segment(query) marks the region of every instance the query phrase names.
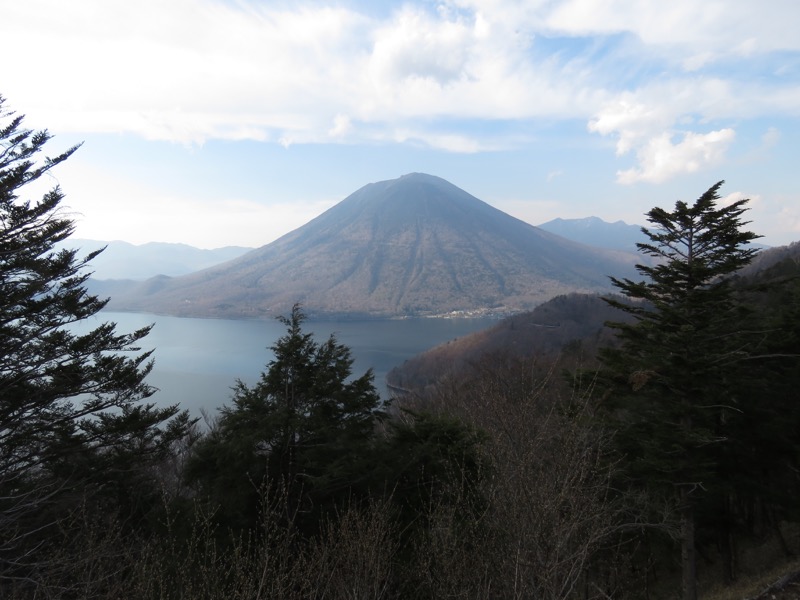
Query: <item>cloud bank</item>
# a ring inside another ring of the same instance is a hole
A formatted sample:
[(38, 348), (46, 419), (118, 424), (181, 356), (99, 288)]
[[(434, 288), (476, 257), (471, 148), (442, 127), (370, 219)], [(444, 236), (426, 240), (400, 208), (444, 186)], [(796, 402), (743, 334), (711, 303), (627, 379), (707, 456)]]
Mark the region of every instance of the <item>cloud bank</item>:
[(800, 4), (792, 0), (773, 0), (769, 10), (754, 9), (751, 0), (676, 0), (666, 3), (613, 0), (451, 0), (399, 4), (379, 13), (357, 3), (279, 2), (204, 0), (80, 0), (29, 0), (4, 5), (0, 29), (7, 48), (25, 48), (25, 57), (4, 64), (4, 94), (31, 117), (59, 131), (130, 133), (149, 139), (199, 145), (210, 139), (253, 140), (283, 144), (340, 143), (415, 143), (449, 152), (478, 152), (511, 148), (525, 141), (509, 133), (508, 122), (535, 124), (580, 120), (593, 135), (612, 140), (618, 157), (629, 164), (617, 172), (618, 183), (660, 182), (722, 163), (736, 142), (739, 123), (766, 115), (797, 116), (800, 109), (797, 57), (800, 42), (793, 25), (800, 21)]

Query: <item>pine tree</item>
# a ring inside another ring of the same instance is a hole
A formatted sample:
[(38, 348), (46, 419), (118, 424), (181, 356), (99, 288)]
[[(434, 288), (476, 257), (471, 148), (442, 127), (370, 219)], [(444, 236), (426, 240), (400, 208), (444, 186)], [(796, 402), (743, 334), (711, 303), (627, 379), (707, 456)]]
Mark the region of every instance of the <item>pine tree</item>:
[[(141, 472), (164, 454), (173, 440), (183, 435), (190, 423), (187, 415), (174, 407), (160, 409), (142, 402), (156, 391), (145, 380), (152, 367), (150, 352), (141, 352), (137, 345), (148, 333), (149, 327), (127, 334), (117, 333), (114, 323), (104, 323), (85, 333), (78, 333), (74, 326), (97, 314), (107, 302), (88, 293), (84, 284), (91, 273), (85, 269), (97, 252), (80, 259), (76, 250), (55, 250), (55, 246), (73, 234), (74, 225), (61, 206), (64, 195), (57, 185), (36, 202), (19, 197), (23, 191), (73, 154), (77, 145), (52, 158), (35, 161), (51, 137), (47, 131), (36, 132), (23, 128), (23, 117), (6, 110), (0, 96), (0, 590), (5, 579), (25, 578), (45, 547), (45, 540), (70, 506), (93, 491), (117, 489), (116, 498), (130, 498), (129, 492), (138, 488), (133, 473)], [(126, 477), (109, 486), (112, 471), (118, 475), (124, 466)]]
[(728, 422), (741, 416), (736, 382), (737, 366), (756, 350), (747, 326), (747, 311), (737, 302), (728, 277), (750, 261), (757, 250), (747, 245), (758, 236), (743, 230), (747, 199), (718, 207), (720, 182), (710, 188), (691, 206), (679, 200), (671, 213), (655, 207), (646, 216), (655, 229), (642, 228), (651, 242), (637, 245), (640, 251), (654, 260), (649, 264), (636, 267), (647, 280), (613, 279), (614, 284), (633, 304), (608, 299), (610, 304), (636, 317), (633, 324), (612, 323), (621, 345), (601, 352), (606, 377), (613, 386), (605, 401), (622, 451), (627, 455), (630, 477), (645, 482), (649, 489), (676, 496), (681, 525), (681, 548), (684, 600), (696, 599), (695, 512), (707, 489), (713, 485), (721, 447), (732, 442), (727, 436)]
[(374, 387), (372, 371), (368, 371), (358, 378), (351, 378), (353, 361), (350, 349), (339, 343), (333, 335), (321, 344), (302, 328), (305, 316), (300, 306), (295, 304), (289, 317), (279, 317), (288, 330), (271, 348), (275, 356), (252, 388), (239, 380), (235, 386), (232, 405), (223, 407), (216, 426), (198, 447), (188, 470), (189, 478), (197, 481), (208, 494), (222, 505), (230, 524), (242, 527), (252, 527), (259, 508), (259, 489), (266, 487), (280, 494), (286, 522), (314, 529), (323, 513), (341, 501), (352, 502), (362, 491), (365, 495), (373, 466), (375, 420), (383, 414), (380, 398)]

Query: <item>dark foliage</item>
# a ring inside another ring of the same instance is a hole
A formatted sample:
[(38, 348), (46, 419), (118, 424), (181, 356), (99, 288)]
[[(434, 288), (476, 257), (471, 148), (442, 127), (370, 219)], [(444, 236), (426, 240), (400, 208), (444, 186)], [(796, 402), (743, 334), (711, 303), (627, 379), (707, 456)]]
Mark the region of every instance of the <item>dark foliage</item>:
[[(610, 424), (614, 427), (619, 451), (625, 457), (629, 484), (645, 487), (654, 496), (673, 497), (681, 525), (684, 598), (696, 598), (695, 528), (711, 525), (704, 517), (712, 513), (717, 526), (712, 536), (721, 546), (723, 556), (732, 552), (729, 546), (731, 504), (760, 478), (764, 457), (746, 459), (749, 453), (764, 450), (772, 437), (766, 431), (777, 423), (771, 398), (756, 401), (752, 366), (766, 359), (773, 339), (758, 321), (754, 307), (743, 302), (730, 278), (757, 253), (748, 244), (758, 236), (743, 229), (747, 199), (718, 207), (720, 181), (691, 205), (678, 201), (672, 213), (656, 207), (647, 214), (654, 230), (642, 229), (651, 242), (638, 245), (641, 252), (657, 260), (652, 266), (637, 266), (645, 281), (612, 280), (624, 295), (639, 303), (625, 304), (609, 299), (610, 304), (636, 317), (634, 323), (612, 323), (622, 344), (601, 352), (608, 391), (603, 404)], [(758, 431), (752, 428), (753, 419), (760, 419)]]
[(331, 337), (323, 343), (316, 342), (311, 334), (301, 330), (305, 315), (297, 304), (289, 317), (282, 319), (288, 332), (271, 347), (275, 356), (257, 384), (251, 388), (240, 381), (235, 385), (232, 405), (223, 407), (219, 419), (207, 437), (198, 444), (187, 473), (213, 501), (218, 502), (231, 525), (247, 527), (256, 522), (263, 489), (280, 490), (286, 522), (314, 529), (321, 515), (357, 492), (366, 493), (372, 480), (375, 438), (373, 434), (382, 410), (371, 372), (350, 380), (352, 363), (349, 349)]
[(144, 380), (151, 369), (150, 352), (141, 352), (137, 345), (148, 333), (149, 327), (129, 334), (118, 334), (112, 322), (90, 328), (79, 325), (98, 313), (106, 302), (86, 292), (87, 266), (97, 252), (79, 259), (75, 250), (53, 249), (72, 234), (75, 224), (62, 211), (63, 192), (56, 186), (35, 202), (19, 197), (22, 190), (71, 156), (77, 146), (49, 159), (35, 160), (51, 137), (46, 131), (34, 132), (23, 127), (23, 117), (6, 110), (0, 97), (0, 328), (0, 586), (27, 586), (35, 593), (39, 573), (51, 568), (55, 544), (70, 512), (83, 508), (88, 501), (124, 518), (141, 517), (158, 494), (151, 467), (165, 456), (172, 442), (183, 435), (190, 423), (187, 414), (179, 414), (176, 406), (162, 409), (142, 402), (155, 392)]

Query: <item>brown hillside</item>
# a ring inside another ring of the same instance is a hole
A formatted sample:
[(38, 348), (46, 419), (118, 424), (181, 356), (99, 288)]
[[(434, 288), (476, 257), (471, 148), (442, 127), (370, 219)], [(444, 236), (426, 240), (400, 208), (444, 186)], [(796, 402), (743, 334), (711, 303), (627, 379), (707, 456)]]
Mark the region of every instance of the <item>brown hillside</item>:
[(628, 315), (612, 308), (597, 295), (571, 294), (557, 297), (531, 311), (512, 316), (502, 320), (495, 326), (433, 348), (410, 359), (390, 372), (386, 378), (391, 386), (402, 389), (421, 389), (442, 379), (446, 376), (453, 376), (490, 356), (500, 356), (513, 359), (524, 359), (558, 354), (566, 345), (578, 342), (594, 348), (611, 339), (611, 331), (603, 324), (610, 320), (622, 321), (631, 319)]

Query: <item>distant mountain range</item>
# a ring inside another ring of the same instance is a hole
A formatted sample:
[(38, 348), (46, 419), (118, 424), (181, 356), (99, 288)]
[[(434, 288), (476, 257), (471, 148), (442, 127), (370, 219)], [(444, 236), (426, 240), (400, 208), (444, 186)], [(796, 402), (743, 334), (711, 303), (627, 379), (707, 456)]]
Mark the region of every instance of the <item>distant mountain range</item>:
[(215, 249), (202, 249), (183, 244), (165, 243), (150, 243), (135, 245), (121, 241), (102, 241), (71, 238), (59, 244), (58, 248), (78, 248), (80, 257), (105, 246), (105, 250), (91, 261), (92, 278), (100, 280), (119, 279), (144, 280), (158, 275), (175, 276), (183, 275), (207, 268), (231, 260), (253, 249), (251, 248), (232, 246)]
[(558, 218), (539, 225), (538, 227), (545, 230), (568, 239), (592, 246), (633, 252), (637, 251), (636, 243), (645, 242), (649, 240), (641, 231), (642, 227), (638, 225), (630, 225), (621, 220), (611, 223), (594, 216), (578, 219), (566, 219)]
[[(539, 225), (538, 227), (545, 230), (568, 239), (592, 246), (603, 248), (634, 252), (638, 252), (636, 243), (649, 243), (649, 239), (642, 231), (642, 226), (628, 224), (623, 221), (607, 222), (595, 216), (573, 219), (564, 219), (558, 218)], [(758, 243), (752, 243), (754, 247), (764, 250), (771, 247)], [(646, 262), (650, 259), (640, 254), (639, 260)]]
[(312, 221), (277, 240), (220, 265), (179, 277), (157, 277), (123, 289), (116, 288), (108, 308), (198, 317), (265, 317), (286, 312), (295, 302), (302, 302), (311, 315), (387, 317), (433, 315), (455, 312), (478, 314), (526, 310), (562, 292), (608, 290), (608, 275), (631, 276), (637, 257), (634, 253), (595, 248), (576, 243), (513, 218), (438, 177), (416, 173), (396, 179), (366, 185)]

